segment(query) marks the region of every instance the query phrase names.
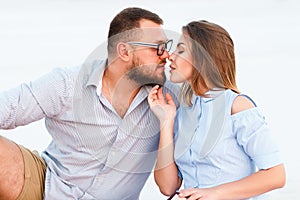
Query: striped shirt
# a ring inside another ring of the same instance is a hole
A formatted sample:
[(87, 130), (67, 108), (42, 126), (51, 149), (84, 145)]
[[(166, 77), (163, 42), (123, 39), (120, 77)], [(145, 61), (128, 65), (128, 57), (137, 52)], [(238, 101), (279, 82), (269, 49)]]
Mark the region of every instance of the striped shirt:
[[(150, 109), (147, 100), (148, 93), (151, 87), (147, 86), (142, 87), (129, 107), (124, 117), (120, 117), (102, 93), (102, 77), (106, 65), (106, 61), (99, 61), (72, 68), (59, 68), (28, 84), (23, 84), (14, 89), (0, 93), (0, 129), (10, 129), (36, 121), (44, 118), (47, 129), (53, 140), (41, 155), (47, 164), (44, 199), (65, 199), (126, 199), (131, 200), (138, 199), (140, 192), (153, 168), (156, 159), (159, 136), (159, 122)], [(164, 90), (176, 96), (179, 88), (167, 81)]]

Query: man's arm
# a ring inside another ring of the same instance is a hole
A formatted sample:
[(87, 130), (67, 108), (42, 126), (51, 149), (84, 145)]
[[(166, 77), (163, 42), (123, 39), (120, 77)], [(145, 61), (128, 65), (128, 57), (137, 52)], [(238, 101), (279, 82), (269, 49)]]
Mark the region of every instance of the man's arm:
[(21, 85), (13, 89), (0, 93), (0, 106), (1, 110), (0, 115), (0, 129), (11, 129), (15, 128), (19, 126), (25, 125), (31, 122), (36, 121), (44, 117), (44, 113), (38, 103), (35, 99), (30, 90), (30, 87), (26, 84), (21, 84)]
[(0, 129), (12, 129), (18, 126), (22, 126), (41, 119), (47, 116), (51, 117), (59, 115), (70, 103), (71, 96), (69, 86), (70, 88), (71, 82), (68, 74), (65, 70), (57, 69), (28, 84), (22, 84), (17, 87), (0, 93)]

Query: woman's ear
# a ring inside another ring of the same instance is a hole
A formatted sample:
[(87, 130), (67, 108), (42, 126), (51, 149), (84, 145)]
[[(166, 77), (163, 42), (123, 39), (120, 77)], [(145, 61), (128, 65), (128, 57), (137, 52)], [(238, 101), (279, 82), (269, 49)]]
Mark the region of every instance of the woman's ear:
[(127, 48), (129, 47), (126, 43), (120, 42), (122, 43), (118, 43), (117, 47), (117, 51), (119, 58), (125, 61), (129, 61), (130, 59), (130, 50)]

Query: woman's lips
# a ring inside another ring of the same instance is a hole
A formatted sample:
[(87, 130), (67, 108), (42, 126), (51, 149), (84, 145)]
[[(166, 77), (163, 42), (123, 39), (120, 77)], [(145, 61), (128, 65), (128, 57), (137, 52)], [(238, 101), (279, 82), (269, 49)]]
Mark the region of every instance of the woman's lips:
[(174, 71), (176, 69), (173, 65), (169, 65), (170, 69), (170, 72)]

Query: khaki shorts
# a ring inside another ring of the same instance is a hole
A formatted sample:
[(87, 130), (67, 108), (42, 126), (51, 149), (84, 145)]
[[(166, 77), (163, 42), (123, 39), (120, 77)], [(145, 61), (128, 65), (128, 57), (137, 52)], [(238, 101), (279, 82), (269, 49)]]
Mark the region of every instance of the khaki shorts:
[(20, 145), (18, 145), (23, 155), (24, 162), (25, 168), (25, 175), (24, 184), (22, 190), (17, 199), (18, 200), (41, 200), (43, 199), (44, 189), (44, 184), (46, 168), (46, 164), (44, 161), (36, 151), (33, 151), (33, 152), (26, 148)]

